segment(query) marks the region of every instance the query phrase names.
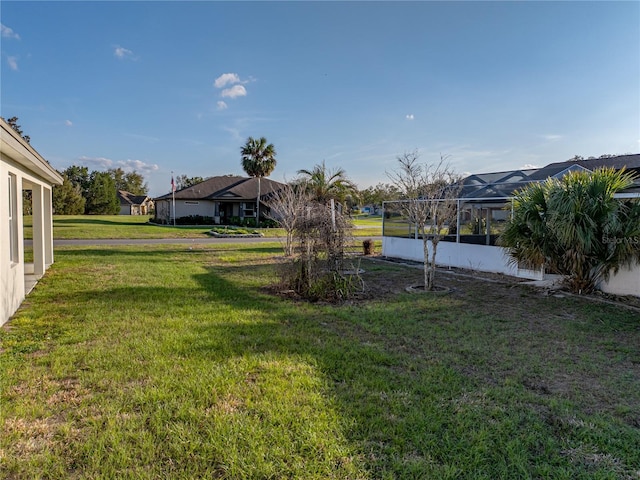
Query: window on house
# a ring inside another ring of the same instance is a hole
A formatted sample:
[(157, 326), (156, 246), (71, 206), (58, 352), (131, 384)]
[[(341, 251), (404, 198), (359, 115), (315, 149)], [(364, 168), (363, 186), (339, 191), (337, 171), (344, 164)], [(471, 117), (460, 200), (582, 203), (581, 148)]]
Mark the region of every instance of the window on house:
[(16, 175), (8, 174), (8, 183), (9, 227), (9, 233), (10, 237), (9, 242), (9, 254), (11, 263), (18, 263), (18, 232), (17, 203), (16, 180)]
[(243, 216), (246, 217), (251, 217), (255, 216), (255, 204), (251, 203), (244, 203), (243, 206)]

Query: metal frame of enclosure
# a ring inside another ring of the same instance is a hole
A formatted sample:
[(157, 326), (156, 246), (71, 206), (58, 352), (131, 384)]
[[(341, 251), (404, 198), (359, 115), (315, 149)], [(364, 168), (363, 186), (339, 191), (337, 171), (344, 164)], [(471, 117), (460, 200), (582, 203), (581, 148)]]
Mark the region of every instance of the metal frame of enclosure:
[[(457, 205), (456, 226), (449, 225), (449, 232), (454, 231), (442, 237), (443, 241), (481, 245), (495, 245), (498, 237), (502, 230), (501, 225), (512, 215), (512, 211), (507, 210), (508, 202), (514, 197), (495, 197), (491, 198), (458, 198), (445, 201), (455, 201)], [(401, 214), (402, 209), (397, 206), (409, 202), (409, 199), (383, 202), (383, 237), (394, 237), (420, 239), (417, 225)], [(426, 202), (433, 200), (418, 200)]]

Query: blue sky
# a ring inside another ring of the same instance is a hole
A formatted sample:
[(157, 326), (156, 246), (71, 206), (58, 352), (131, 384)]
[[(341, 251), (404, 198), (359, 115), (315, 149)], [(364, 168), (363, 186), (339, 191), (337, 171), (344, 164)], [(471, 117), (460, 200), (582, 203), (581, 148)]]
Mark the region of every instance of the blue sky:
[(270, 178), (277, 180), (293, 179), (300, 168), (309, 169), (324, 160), (329, 168), (342, 167), (361, 188), (389, 180), (386, 173), (395, 170), (397, 155), (418, 149), (424, 162), (438, 161), (440, 154), (450, 155), (450, 164), (461, 174), (517, 169), (527, 165), (541, 166), (573, 157), (640, 152), (640, 2), (15, 2), (3, 0), (0, 4), (1, 38), (1, 116), (16, 116), (32, 144), (59, 171), (73, 164), (100, 170), (118, 167), (143, 173), (154, 197), (169, 192), (171, 173), (195, 176), (242, 174), (239, 151), (248, 136), (264, 136), (276, 146), (278, 164)]

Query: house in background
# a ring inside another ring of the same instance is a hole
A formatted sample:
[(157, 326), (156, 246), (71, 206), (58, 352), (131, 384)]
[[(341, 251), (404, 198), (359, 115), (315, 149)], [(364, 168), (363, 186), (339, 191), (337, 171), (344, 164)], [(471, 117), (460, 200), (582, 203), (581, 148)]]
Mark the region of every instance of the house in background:
[(153, 211), (154, 203), (152, 199), (145, 195), (135, 195), (129, 192), (122, 190), (117, 190), (117, 196), (120, 203), (120, 215), (148, 215)]
[[(30, 290), (53, 262), (52, 186), (62, 184), (63, 180), (59, 173), (4, 120), (0, 118), (0, 223), (0, 325), (5, 323), (16, 311)], [(33, 262), (25, 263), (23, 209), (23, 191), (30, 191), (32, 200)]]
[[(256, 219), (256, 202), (258, 194), (258, 179), (254, 177), (224, 176), (218, 176), (209, 178), (199, 183), (155, 199), (155, 218), (158, 223), (172, 224), (173, 220), (194, 215), (211, 218), (214, 224), (230, 224), (234, 218), (241, 221), (248, 219)], [(263, 177), (260, 181), (260, 213), (262, 218), (268, 211), (268, 207), (263, 203), (284, 186), (282, 183)]]

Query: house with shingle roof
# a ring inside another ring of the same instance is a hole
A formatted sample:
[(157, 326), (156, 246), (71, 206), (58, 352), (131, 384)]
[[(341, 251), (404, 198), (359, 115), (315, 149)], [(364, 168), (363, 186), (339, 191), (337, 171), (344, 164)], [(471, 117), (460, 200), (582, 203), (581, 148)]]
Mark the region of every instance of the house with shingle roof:
[(152, 199), (145, 195), (135, 195), (129, 192), (122, 190), (117, 190), (117, 196), (120, 203), (120, 215), (147, 215), (153, 211), (154, 203)]
[[(202, 182), (162, 196), (155, 199), (155, 220), (159, 223), (172, 224), (174, 219), (192, 216), (210, 217), (214, 224), (230, 224), (234, 218), (242, 221), (248, 219), (255, 219), (258, 190), (258, 179), (254, 177), (226, 176), (217, 176), (206, 179)], [(282, 183), (263, 177), (260, 181), (260, 213), (262, 218), (268, 211), (268, 206), (264, 202), (283, 187)]]
[(637, 175), (636, 184), (632, 189), (640, 188), (640, 153), (600, 158), (576, 159), (553, 163), (541, 168), (487, 173), (470, 175), (464, 179), (462, 191), (460, 197), (466, 199), (502, 200), (511, 197), (516, 191), (533, 182), (542, 182), (550, 178), (561, 178), (569, 172), (578, 170), (591, 171), (605, 167), (619, 169), (624, 168), (628, 171), (632, 171)]

